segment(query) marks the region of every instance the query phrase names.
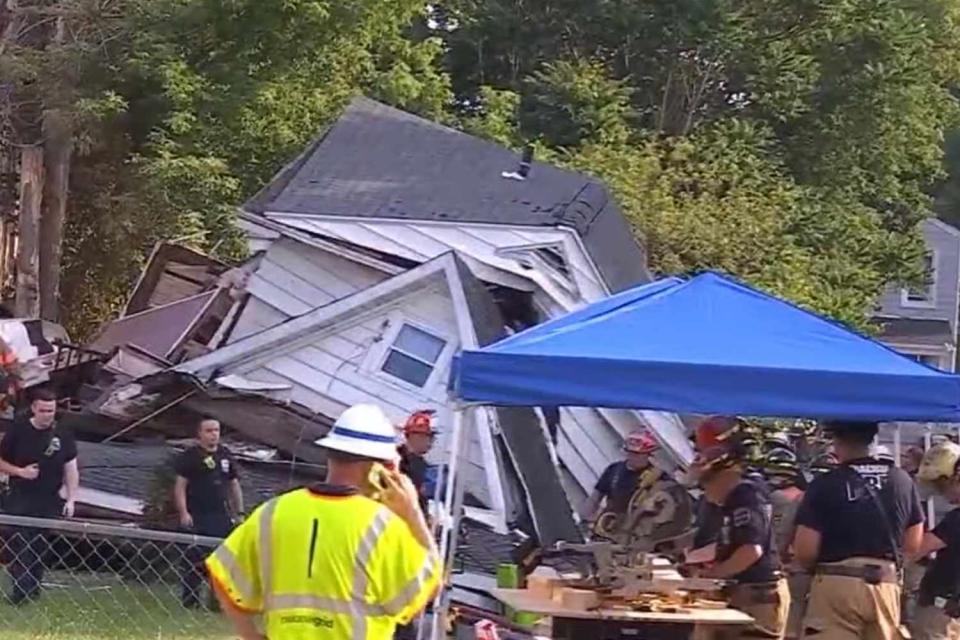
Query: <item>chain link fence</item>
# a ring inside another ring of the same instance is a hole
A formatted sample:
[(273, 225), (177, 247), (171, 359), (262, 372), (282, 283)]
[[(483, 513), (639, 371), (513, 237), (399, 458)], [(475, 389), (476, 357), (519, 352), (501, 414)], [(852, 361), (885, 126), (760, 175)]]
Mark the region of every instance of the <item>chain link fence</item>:
[(201, 563), (220, 540), (186, 534), (63, 520), (52, 520), (0, 515), (0, 556), (4, 568), (0, 598), (0, 638), (7, 640), (192, 640), (223, 639), (233, 637), (217, 609)]

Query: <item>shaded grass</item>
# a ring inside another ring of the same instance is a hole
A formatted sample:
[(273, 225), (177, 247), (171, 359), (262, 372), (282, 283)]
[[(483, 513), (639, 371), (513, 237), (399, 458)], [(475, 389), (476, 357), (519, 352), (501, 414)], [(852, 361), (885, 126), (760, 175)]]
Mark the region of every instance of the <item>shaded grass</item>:
[(41, 599), (15, 608), (0, 598), (0, 637), (4, 640), (225, 640), (236, 637), (227, 631), (227, 624), (220, 614), (201, 611), (184, 610), (180, 605), (175, 584), (144, 585), (115, 577), (84, 574), (51, 573), (44, 581), (47, 585)]

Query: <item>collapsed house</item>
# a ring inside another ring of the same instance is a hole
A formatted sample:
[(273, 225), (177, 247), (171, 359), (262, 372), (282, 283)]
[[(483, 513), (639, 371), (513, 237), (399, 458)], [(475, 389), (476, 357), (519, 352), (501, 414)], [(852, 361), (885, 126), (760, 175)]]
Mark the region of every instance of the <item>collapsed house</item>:
[[(313, 444), (345, 407), (360, 402), (378, 403), (399, 425), (412, 410), (433, 408), (448, 427), (453, 413), (446, 382), (459, 349), (479, 347), (649, 279), (644, 254), (605, 186), (587, 176), (523, 158), (502, 147), (361, 97), (351, 103), (341, 118), (239, 210), (239, 223), (249, 239), (251, 259), (233, 268), (168, 244), (156, 250), (122, 317), (105, 328), (92, 345), (111, 354), (107, 379), (89, 390), (88, 427), (116, 438), (142, 427), (183, 436), (193, 414), (212, 414), (242, 437), (280, 451), (285, 458), (323, 464), (322, 454)], [(589, 493), (603, 469), (618, 456), (623, 436), (644, 424), (655, 432), (674, 462), (687, 463), (692, 455), (681, 421), (664, 412), (542, 407), (477, 410), (463, 472), (469, 495), (468, 515), (500, 532), (519, 525), (545, 543), (578, 537), (573, 509)], [(439, 464), (450, 454), (444, 432), (432, 455)]]

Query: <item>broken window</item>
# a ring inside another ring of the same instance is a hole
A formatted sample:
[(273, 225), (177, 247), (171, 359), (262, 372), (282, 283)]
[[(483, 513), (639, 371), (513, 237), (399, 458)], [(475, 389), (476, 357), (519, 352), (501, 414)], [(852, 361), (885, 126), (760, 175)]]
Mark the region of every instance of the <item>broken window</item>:
[(543, 247), (535, 250), (536, 255), (554, 270), (566, 277), (570, 278), (570, 272), (564, 255), (562, 249), (555, 247)]
[(395, 340), (388, 350), (387, 355), (381, 368), (383, 372), (418, 387), (425, 386), (446, 344), (444, 340), (421, 329), (405, 323), (399, 331)]

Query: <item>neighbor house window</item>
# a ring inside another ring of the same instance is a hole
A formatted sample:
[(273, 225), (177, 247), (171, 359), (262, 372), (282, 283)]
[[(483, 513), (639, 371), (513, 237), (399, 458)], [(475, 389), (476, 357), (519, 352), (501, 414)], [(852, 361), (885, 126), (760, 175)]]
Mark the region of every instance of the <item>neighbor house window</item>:
[(925, 354), (921, 355), (917, 354), (908, 354), (910, 358), (916, 361), (936, 368), (940, 368), (941, 357), (935, 355), (931, 355)]
[(394, 341), (387, 351), (386, 357), (381, 368), (383, 372), (418, 387), (425, 386), (438, 360), (446, 345), (446, 341), (421, 329), (408, 324), (403, 324)]
[(901, 302), (903, 306), (910, 307), (931, 307), (935, 306), (936, 280), (936, 253), (928, 252), (926, 256), (924, 265), (927, 280), (925, 284), (919, 287), (905, 288), (901, 290)]

